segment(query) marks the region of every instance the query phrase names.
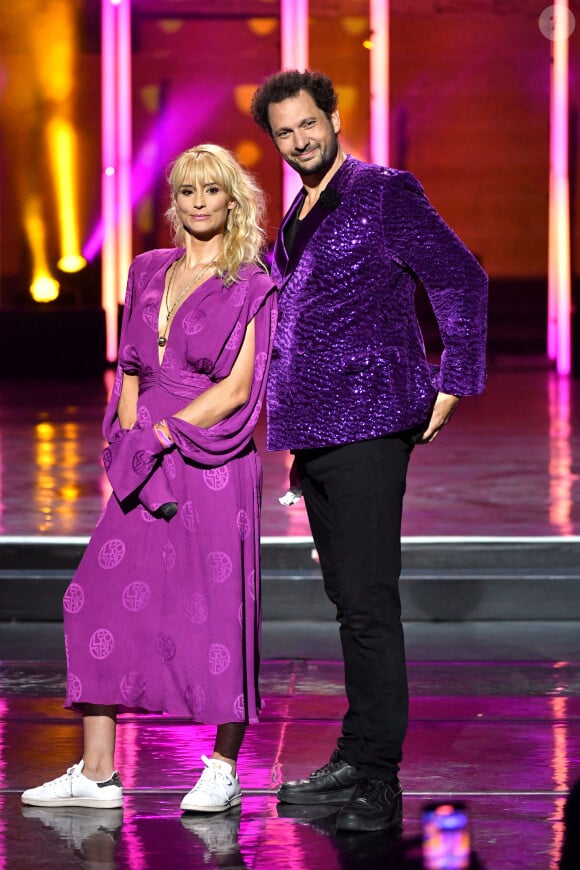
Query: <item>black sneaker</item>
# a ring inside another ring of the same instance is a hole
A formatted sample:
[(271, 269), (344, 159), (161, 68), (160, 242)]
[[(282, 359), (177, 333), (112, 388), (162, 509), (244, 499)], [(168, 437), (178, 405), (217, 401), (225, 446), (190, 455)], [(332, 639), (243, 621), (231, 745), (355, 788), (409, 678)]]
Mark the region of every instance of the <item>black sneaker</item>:
[(363, 778), (358, 781), (350, 799), (337, 814), (336, 831), (365, 832), (387, 830), (397, 834), (402, 832), (402, 790), (397, 777), (389, 781), (367, 778)]
[(342, 805), (350, 798), (357, 781), (355, 768), (339, 758), (338, 750), (334, 750), (328, 763), (315, 771), (306, 779), (284, 783), (277, 792), (277, 797), (279, 801), (292, 804), (319, 804)]

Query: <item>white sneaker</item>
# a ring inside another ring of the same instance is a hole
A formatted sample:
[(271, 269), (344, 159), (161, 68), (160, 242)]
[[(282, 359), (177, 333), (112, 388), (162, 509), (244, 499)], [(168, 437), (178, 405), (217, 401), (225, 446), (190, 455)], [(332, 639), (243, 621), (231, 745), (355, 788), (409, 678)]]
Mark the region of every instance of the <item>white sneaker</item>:
[(22, 803), (34, 806), (62, 807), (67, 806), (81, 806), (95, 808), (118, 808), (123, 806), (123, 793), (122, 784), (118, 773), (114, 772), (109, 780), (102, 782), (94, 782), (83, 775), (84, 760), (81, 760), (78, 764), (71, 766), (64, 775), (35, 788), (26, 790), (21, 796)]
[(238, 777), (233, 775), (231, 764), (217, 759), (209, 759), (204, 755), (200, 756), (206, 767), (197, 783), (182, 800), (180, 807), (184, 811), (207, 812), (222, 812), (240, 804), (242, 795)]

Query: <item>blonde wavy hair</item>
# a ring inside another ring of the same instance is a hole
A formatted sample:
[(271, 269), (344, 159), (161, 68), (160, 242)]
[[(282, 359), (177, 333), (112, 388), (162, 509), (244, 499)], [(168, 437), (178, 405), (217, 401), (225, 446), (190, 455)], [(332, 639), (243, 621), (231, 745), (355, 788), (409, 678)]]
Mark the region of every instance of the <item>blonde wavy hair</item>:
[(165, 214), (171, 226), (174, 242), (178, 247), (184, 245), (186, 232), (178, 216), (175, 201), (181, 185), (204, 186), (212, 182), (219, 185), (237, 205), (229, 211), (223, 242), (222, 254), (216, 265), (216, 271), (225, 284), (232, 284), (237, 280), (240, 268), (247, 263), (256, 263), (264, 268), (260, 255), (264, 245), (264, 233), (263, 224), (266, 209), (264, 193), (251, 174), (242, 168), (231, 152), (220, 146), (209, 143), (191, 148), (182, 153), (170, 166), (168, 180), (171, 196), (171, 205)]

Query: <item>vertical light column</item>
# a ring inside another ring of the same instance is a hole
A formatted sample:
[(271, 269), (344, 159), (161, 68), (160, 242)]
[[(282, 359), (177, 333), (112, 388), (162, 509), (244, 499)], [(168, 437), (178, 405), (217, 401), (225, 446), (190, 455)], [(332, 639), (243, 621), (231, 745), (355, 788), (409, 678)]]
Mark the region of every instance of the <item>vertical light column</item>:
[(550, 132), (549, 219), (548, 266), (548, 326), (547, 345), (549, 358), (555, 360), (558, 373), (569, 374), (571, 370), (571, 278), (568, 149), (569, 138), (568, 133), (568, 66), (569, 12), (567, 0), (558, 0), (554, 3), (553, 32), (551, 39)]
[[(280, 0), (281, 52), (281, 66), (282, 70), (295, 69), (302, 71), (307, 70), (309, 61), (308, 54), (308, 0)], [(300, 179), (296, 172), (284, 162), (283, 167), (283, 210), (286, 211), (294, 198), (300, 186)]]
[(389, 89), (390, 85), (389, 68), (389, 22), (390, 4), (389, 0), (370, 0), (370, 22), (371, 36), (370, 65), (370, 161), (384, 166), (389, 166), (389, 141), (390, 135), (389, 112)]
[(102, 272), (102, 305), (105, 312), (107, 341), (106, 357), (109, 362), (116, 359), (118, 338), (117, 331), (118, 303), (123, 301), (124, 288), (132, 254), (131, 187), (131, 49), (130, 0), (102, 0), (102, 201), (103, 223)]

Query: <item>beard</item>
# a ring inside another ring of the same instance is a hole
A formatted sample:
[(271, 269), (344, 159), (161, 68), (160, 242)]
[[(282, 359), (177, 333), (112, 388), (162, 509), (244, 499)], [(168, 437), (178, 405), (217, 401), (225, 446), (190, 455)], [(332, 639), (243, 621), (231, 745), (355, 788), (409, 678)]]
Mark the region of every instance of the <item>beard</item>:
[(289, 156), (285, 157), (286, 162), (301, 176), (318, 175), (323, 175), (333, 164), (337, 156), (339, 148), (338, 136), (332, 130), (332, 138), (325, 147), (319, 148), (318, 153), (305, 165), (296, 157)]

